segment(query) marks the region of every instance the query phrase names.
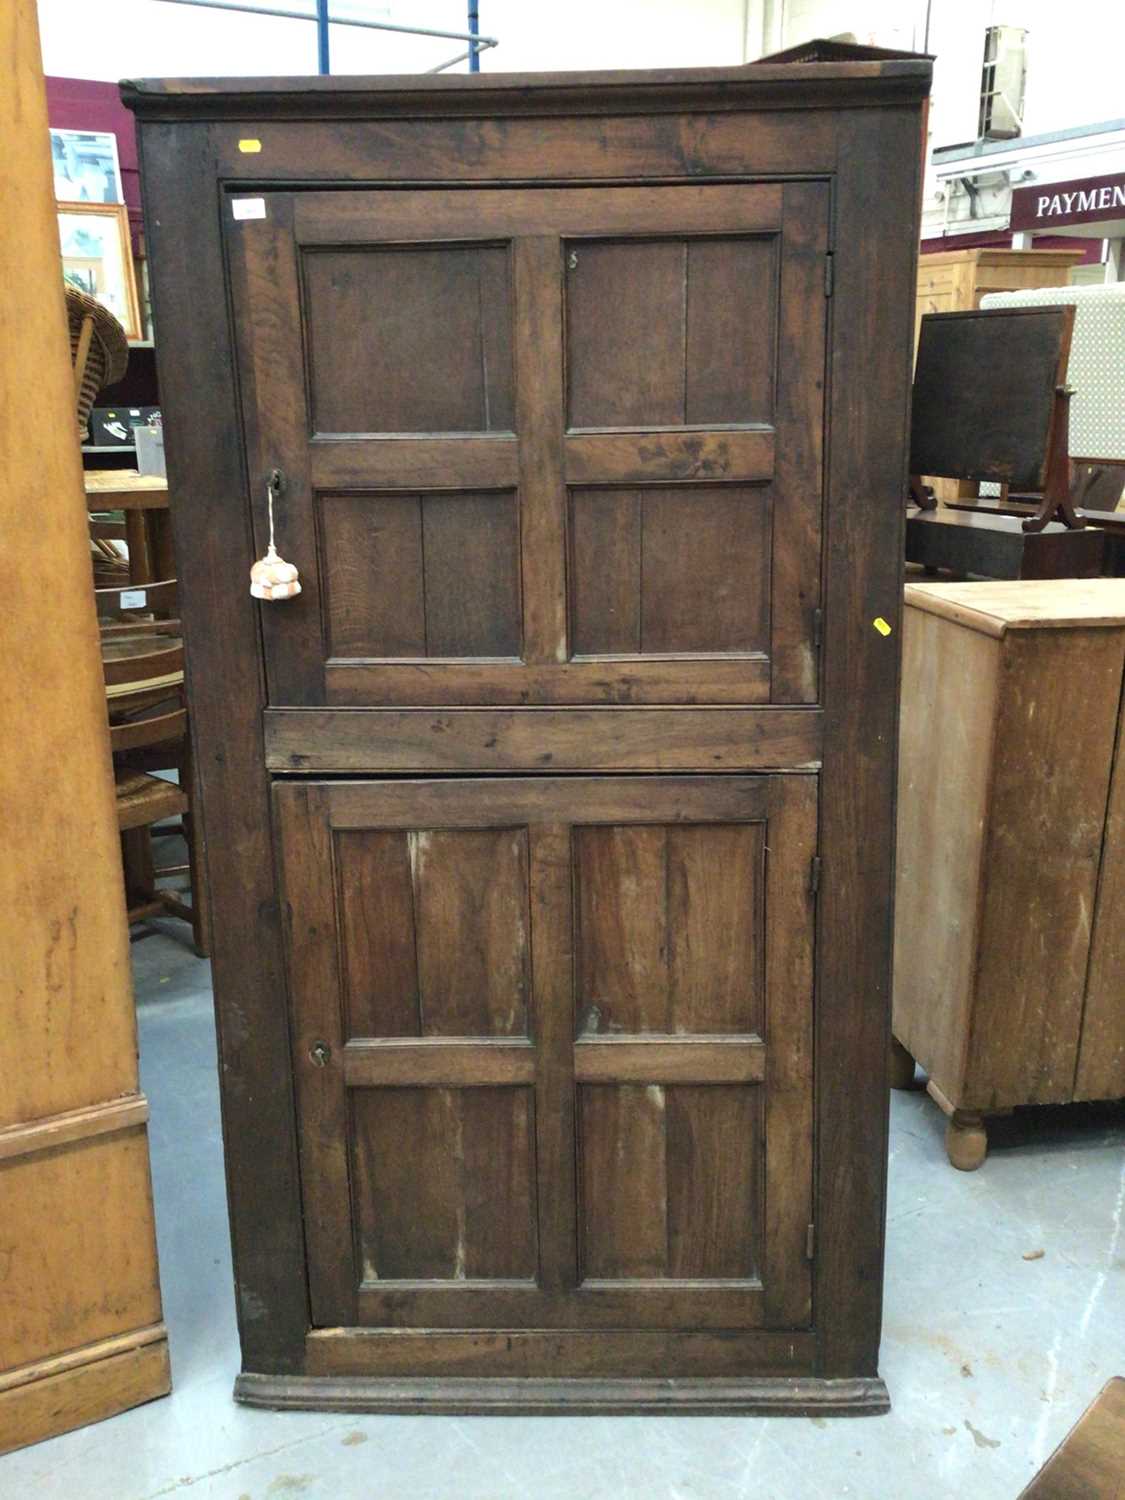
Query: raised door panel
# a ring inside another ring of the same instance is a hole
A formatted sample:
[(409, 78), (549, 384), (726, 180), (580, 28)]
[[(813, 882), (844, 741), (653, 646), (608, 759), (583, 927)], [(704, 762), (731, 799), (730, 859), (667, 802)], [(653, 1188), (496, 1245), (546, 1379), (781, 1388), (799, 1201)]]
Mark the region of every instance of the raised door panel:
[(813, 904), (808, 875), (816, 837), (816, 777), (796, 775), (278, 784), (275, 799), (290, 933), (289, 968), (313, 1320), (318, 1326), (807, 1327), (811, 1310), (805, 1239), (811, 1209)]
[(816, 623), (820, 594), (828, 185), (809, 182), (642, 188), (284, 193), (265, 197), (266, 218), (229, 221), (230, 259), (256, 546), (266, 545), (265, 477), (280, 468), (285, 484), (274, 505), (279, 551), (301, 569), (302, 595), (261, 609), (270, 702), (278, 706), (399, 704), (812, 703), (819, 699)]
[(317, 434), (475, 432), (513, 430), (513, 383), (510, 264), (504, 244), (426, 248), (408, 247), (325, 249), (304, 258), (311, 427)]

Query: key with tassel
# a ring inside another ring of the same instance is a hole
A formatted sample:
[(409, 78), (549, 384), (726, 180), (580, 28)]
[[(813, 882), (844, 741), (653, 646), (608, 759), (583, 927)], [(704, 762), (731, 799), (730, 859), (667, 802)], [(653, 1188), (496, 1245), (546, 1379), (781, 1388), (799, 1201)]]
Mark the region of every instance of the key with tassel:
[(283, 478), (280, 470), (273, 469), (267, 481), (267, 504), (269, 539), (266, 554), (254, 563), (250, 571), (252, 597), (268, 601), (278, 601), (293, 597), (301, 592), (298, 569), (283, 559), (275, 549), (274, 498), (282, 490)]

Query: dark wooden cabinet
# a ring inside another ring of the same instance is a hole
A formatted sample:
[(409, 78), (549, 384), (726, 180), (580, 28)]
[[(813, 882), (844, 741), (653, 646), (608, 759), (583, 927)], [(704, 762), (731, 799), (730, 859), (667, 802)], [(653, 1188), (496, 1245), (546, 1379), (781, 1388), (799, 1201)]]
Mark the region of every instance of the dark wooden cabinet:
[[(236, 1393), (254, 1404), (429, 1410), (879, 1410), (892, 835), (906, 420), (924, 60), (887, 58), (678, 73), (125, 85), (138, 113), (210, 875), (230, 1197), (244, 1363)], [(272, 473), (278, 550), (300, 568), (303, 593), (283, 602), (250, 601), (247, 568), (268, 542), (267, 483)]]

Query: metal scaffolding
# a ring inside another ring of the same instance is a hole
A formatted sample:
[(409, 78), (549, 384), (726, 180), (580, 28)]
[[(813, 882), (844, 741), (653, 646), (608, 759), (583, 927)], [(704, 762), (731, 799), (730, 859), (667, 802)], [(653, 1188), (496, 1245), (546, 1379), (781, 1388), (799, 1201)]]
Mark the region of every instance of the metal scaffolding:
[(468, 0), (468, 29), (463, 32), (402, 25), (349, 17), (334, 17), (329, 15), (329, 0), (314, 0), (315, 12), (286, 9), (273, 6), (260, 6), (235, 0), (161, 0), (170, 3), (271, 17), (315, 22), (317, 29), (318, 55), (318, 70), (322, 75), (330, 72), (329, 26), (339, 25), (404, 34), (457, 40), (470, 43), (466, 50), (427, 71), (437, 73), (467, 59), (470, 72), (479, 72), (479, 55), (482, 51), (499, 45), (499, 38), (479, 35), (479, 0)]

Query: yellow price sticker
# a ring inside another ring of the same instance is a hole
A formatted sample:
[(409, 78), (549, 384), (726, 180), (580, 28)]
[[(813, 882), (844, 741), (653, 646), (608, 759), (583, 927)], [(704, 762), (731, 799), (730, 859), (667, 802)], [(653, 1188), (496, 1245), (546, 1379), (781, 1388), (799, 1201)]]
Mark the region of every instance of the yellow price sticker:
[(241, 153), (248, 154), (255, 154), (260, 153), (262, 148), (260, 140), (255, 138), (239, 139), (238, 146)]
[(883, 617), (876, 617), (873, 622), (874, 628), (884, 637), (889, 636), (892, 632), (892, 627)]

